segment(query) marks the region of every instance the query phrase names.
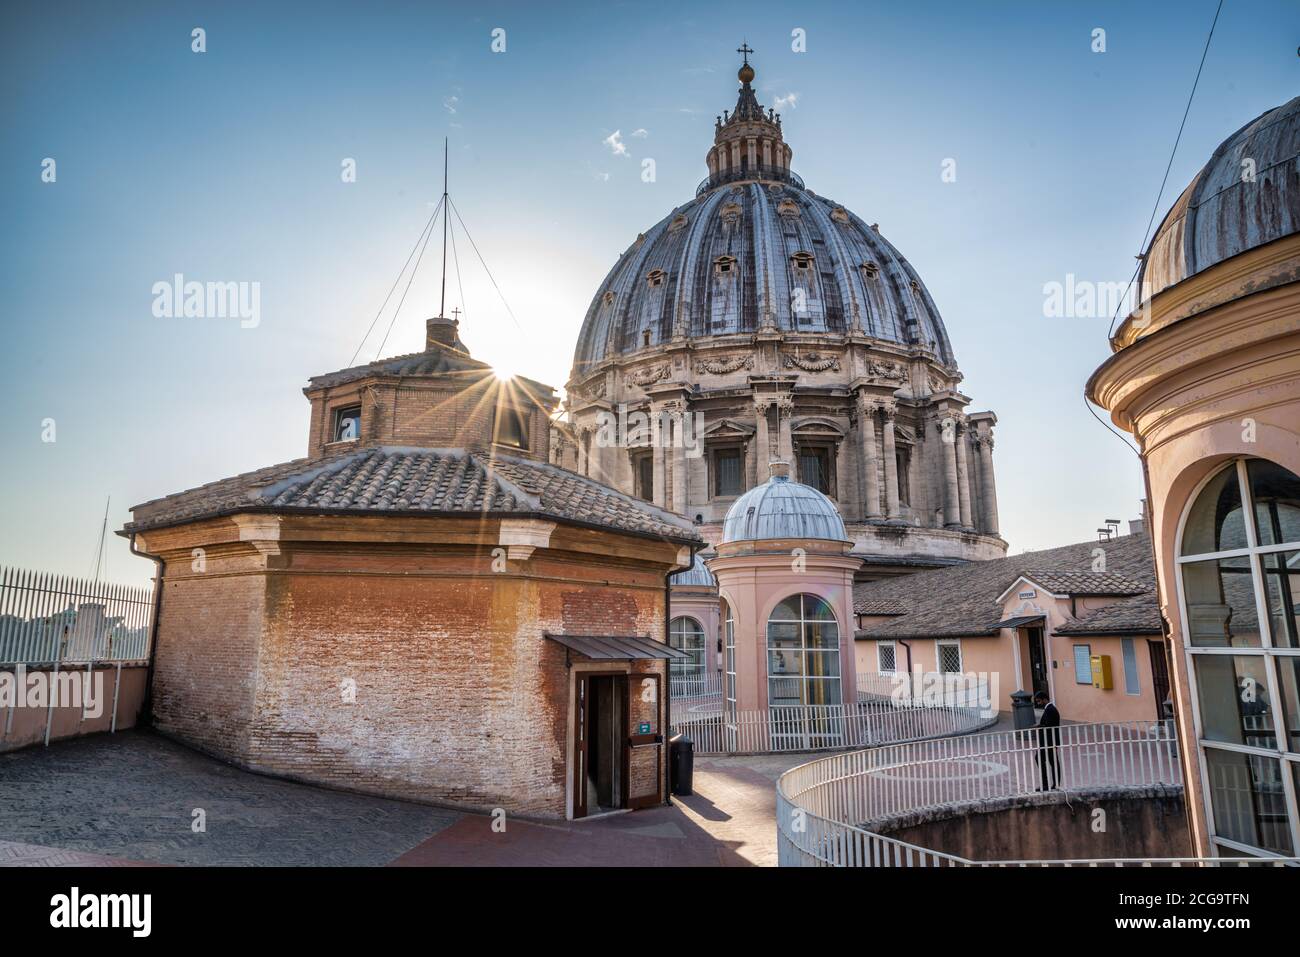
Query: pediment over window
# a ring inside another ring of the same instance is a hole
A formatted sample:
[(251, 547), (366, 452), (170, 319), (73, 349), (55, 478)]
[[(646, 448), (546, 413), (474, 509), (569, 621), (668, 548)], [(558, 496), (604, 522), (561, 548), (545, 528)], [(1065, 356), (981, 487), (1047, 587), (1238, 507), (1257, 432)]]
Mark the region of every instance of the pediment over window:
[(706, 440), (714, 440), (730, 438), (745, 439), (755, 434), (755, 427), (732, 419), (723, 419), (712, 424), (704, 429), (704, 436)]
[(792, 433), (807, 435), (833, 435), (842, 438), (845, 434), (845, 429), (831, 418), (820, 416), (809, 416), (793, 420), (791, 424)]

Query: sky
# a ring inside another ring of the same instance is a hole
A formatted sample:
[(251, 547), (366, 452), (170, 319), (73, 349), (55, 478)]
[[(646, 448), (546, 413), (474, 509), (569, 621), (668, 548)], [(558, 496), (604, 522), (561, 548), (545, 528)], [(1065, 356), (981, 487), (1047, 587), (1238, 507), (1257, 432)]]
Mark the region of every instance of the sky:
[[(438, 311), (441, 235), (434, 236), (396, 312), (406, 279), (375, 320), (441, 194), (443, 140), (449, 138), (450, 195), (467, 228), (449, 254), (448, 309), (462, 309), (462, 337), (475, 356), (503, 369), (562, 386), (585, 311), (604, 275), (634, 238), (695, 194), (717, 114), (734, 106), (741, 40), (752, 46), (759, 102), (780, 108), (794, 167), (811, 188), (874, 222), (916, 267), (941, 309), (972, 405), (998, 413), (996, 461), (1002, 532), (1014, 553), (1089, 539), (1104, 518), (1136, 518), (1143, 485), (1136, 455), (1089, 414), (1081, 393), (1088, 375), (1108, 354), (1109, 315), (1047, 316), (1045, 288), (1056, 282), (1125, 283), (1132, 274), (1218, 0), (1165, 3), (616, 3), (71, 3), (7, 4), (0, 16), (0, 215), (1, 376), (6, 397), (0, 422), (0, 563), (85, 577), (94, 569), (106, 502), (109, 532), (103, 577), (142, 585), (153, 571), (116, 535), (136, 503), (305, 454), (309, 407), (301, 392), (307, 378), (377, 356), (423, 348), (423, 320)], [(1300, 92), (1300, 3), (1226, 0), (1158, 211), (1161, 216), (1219, 143), (1246, 122)], [(257, 291), (257, 309), (224, 318), (169, 316), (158, 287), (177, 276)], [(641, 178), (644, 159), (655, 160), (654, 182)]]

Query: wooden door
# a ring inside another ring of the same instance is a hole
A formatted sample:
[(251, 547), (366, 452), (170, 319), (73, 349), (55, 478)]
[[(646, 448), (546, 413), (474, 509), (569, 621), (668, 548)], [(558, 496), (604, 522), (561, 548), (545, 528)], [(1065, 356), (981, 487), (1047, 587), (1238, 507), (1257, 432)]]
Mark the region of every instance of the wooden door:
[(1031, 680), (1034, 693), (1042, 692), (1050, 695), (1046, 665), (1043, 632), (1042, 627), (1029, 627), (1027, 632), (1031, 670)]
[(664, 755), (665, 741), (662, 723), (662, 692), (660, 675), (651, 673), (634, 673), (627, 676), (623, 713), (627, 724), (626, 745), (624, 753), (624, 793), (626, 797), (626, 807), (633, 809), (663, 803)]
[(587, 710), (591, 701), (591, 687), (590, 676), (585, 674), (576, 674), (575, 679), (575, 701), (574, 750), (572, 763), (573, 815), (575, 819), (585, 817), (588, 813), (587, 765), (589, 757), (589, 743), (587, 739)]
[(1157, 719), (1162, 720), (1172, 716), (1172, 705), (1167, 711), (1165, 702), (1170, 695), (1170, 682), (1167, 656), (1164, 642), (1156, 640), (1147, 640), (1153, 679), (1153, 689), (1155, 697)]

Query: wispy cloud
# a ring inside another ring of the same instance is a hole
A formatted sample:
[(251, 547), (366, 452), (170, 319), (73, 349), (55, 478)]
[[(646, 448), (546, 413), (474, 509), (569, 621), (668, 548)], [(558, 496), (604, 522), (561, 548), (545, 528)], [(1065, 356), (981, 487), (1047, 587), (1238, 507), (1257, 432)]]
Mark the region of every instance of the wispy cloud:
[(442, 102), (443, 107), (451, 114), (456, 114), (458, 111), (458, 105), (460, 101), (459, 97), (455, 95), (448, 95)]
[(649, 132), (644, 128), (638, 128), (633, 130), (630, 135), (635, 138), (639, 138), (643, 139), (649, 137)]
[(611, 151), (613, 155), (626, 157), (630, 156), (626, 146), (622, 141), (621, 130), (616, 130), (602, 141)]
[(796, 108), (800, 94), (796, 92), (791, 92), (784, 95), (778, 95), (773, 102), (774, 108), (779, 110)]

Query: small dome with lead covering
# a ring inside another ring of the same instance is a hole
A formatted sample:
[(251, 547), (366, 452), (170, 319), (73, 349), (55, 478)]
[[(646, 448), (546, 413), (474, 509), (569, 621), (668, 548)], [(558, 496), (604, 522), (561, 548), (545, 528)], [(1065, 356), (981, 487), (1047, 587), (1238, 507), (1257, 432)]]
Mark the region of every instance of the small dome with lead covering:
[(724, 521), (722, 542), (755, 541), (774, 539), (821, 539), (835, 541), (848, 541), (848, 536), (838, 508), (826, 495), (809, 486), (789, 480), (785, 463), (773, 463), (774, 474), (769, 481), (746, 492), (731, 506)]

